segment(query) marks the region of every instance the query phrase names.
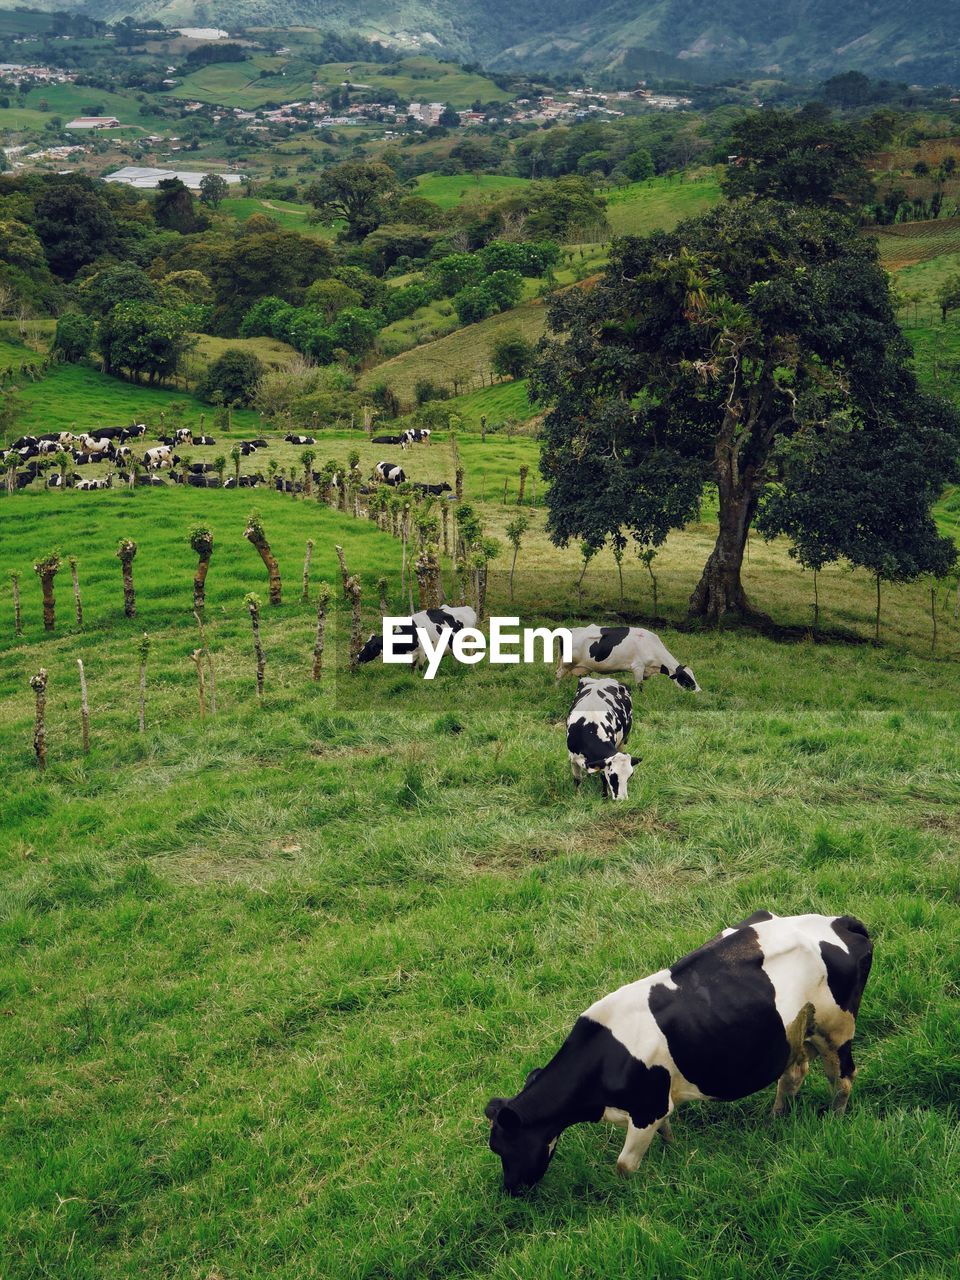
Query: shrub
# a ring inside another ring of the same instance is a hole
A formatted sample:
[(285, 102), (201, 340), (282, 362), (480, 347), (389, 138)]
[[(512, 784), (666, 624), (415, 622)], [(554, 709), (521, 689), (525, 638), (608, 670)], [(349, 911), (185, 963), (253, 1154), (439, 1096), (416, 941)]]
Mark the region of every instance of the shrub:
[(251, 353), (238, 348), (229, 348), (210, 365), (198, 383), (197, 392), (202, 399), (213, 403), (213, 397), (219, 393), (219, 403), (249, 405), (255, 396), (259, 382), (265, 371), (265, 367), (258, 357)]

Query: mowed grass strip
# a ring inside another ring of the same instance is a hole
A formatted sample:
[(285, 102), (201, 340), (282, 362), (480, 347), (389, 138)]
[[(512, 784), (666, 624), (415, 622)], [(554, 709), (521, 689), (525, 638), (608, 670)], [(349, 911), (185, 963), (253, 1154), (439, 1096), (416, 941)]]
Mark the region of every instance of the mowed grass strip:
[[(57, 581), (59, 633), (42, 636), (37, 583), (24, 582), (29, 634), (1, 658), (0, 737), (7, 777), (0, 809), (0, 1049), (5, 1065), (0, 1103), (0, 1215), (5, 1277), (49, 1276), (502, 1277), (613, 1275), (819, 1280), (845, 1273), (951, 1277), (958, 1249), (960, 1149), (955, 1108), (960, 1082), (960, 703), (956, 665), (866, 646), (780, 645), (747, 633), (662, 634), (671, 651), (694, 668), (705, 692), (688, 696), (660, 678), (637, 696), (632, 750), (644, 759), (621, 806), (571, 786), (562, 725), (574, 689), (541, 668), (450, 668), (430, 685), (398, 667), (344, 674), (347, 617), (334, 608), (324, 680), (308, 681), (314, 610), (297, 602), (304, 536), (316, 538), (314, 579), (338, 584), (331, 544), (339, 540), (366, 584), (388, 571), (395, 604), (398, 545), (368, 525), (276, 494), (168, 492), (22, 496), (0, 502), (2, 570), (24, 565), (55, 537), (80, 555), (87, 629), (74, 634), (68, 570)], [(679, 1111), (674, 1148), (654, 1148), (633, 1180), (614, 1175), (621, 1134), (593, 1125), (568, 1132), (539, 1192), (522, 1202), (504, 1198), (481, 1110), (490, 1094), (511, 1092), (554, 1051), (578, 1012), (600, 993), (664, 965), (760, 905), (776, 911), (850, 911), (869, 923), (877, 947), (854, 1050), (860, 1070), (848, 1116), (826, 1116), (826, 1083), (815, 1068), (790, 1119), (770, 1125), (767, 1094), (736, 1104), (689, 1104)], [(188, 524), (201, 517), (216, 531), (207, 616), (218, 672), (219, 715), (202, 726), (196, 711)], [(239, 535), (253, 496), (288, 581), (286, 605), (263, 611), (268, 691), (257, 707), (243, 591), (263, 587), (263, 565)], [(39, 777), (31, 764), (32, 696), (26, 681), (41, 662), (49, 669), (49, 770)], [(136, 536), (139, 617), (124, 619), (116, 537)], [(75, 657), (86, 659), (93, 717), (92, 755), (80, 753)], [(143, 628), (151, 632), (146, 735), (136, 734), (137, 645)], [(607, 570), (595, 576), (608, 602), (617, 588)]]

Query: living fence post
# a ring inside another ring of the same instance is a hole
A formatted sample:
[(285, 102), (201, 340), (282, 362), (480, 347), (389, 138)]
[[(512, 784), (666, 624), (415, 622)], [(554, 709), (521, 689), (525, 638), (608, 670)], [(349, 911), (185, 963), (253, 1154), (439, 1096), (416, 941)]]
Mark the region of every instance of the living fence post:
[(262, 701), (264, 689), (264, 676), (265, 662), (260, 633), (260, 611), (261, 603), (259, 597), (254, 593), (248, 593), (244, 598), (250, 615), (253, 635), (256, 664), (256, 684), (258, 700)]
[(20, 638), (23, 634), (21, 604), (19, 582), (19, 574), (16, 572), (11, 572), (11, 580), (13, 600), (15, 636)]
[(83, 610), (78, 577), (78, 561), (76, 555), (71, 555), (68, 559), (69, 566), (71, 571), (72, 583), (75, 604), (77, 628), (82, 630), (83, 624)]
[(35, 722), (33, 740), (34, 751), (38, 769), (42, 772), (46, 767), (46, 743), (45, 720), (47, 677), (47, 670), (41, 667), (37, 673), (30, 679), (30, 684), (35, 693)]
[(350, 671), (355, 672), (357, 668), (359, 655), (362, 648), (362, 598), (360, 585), (356, 578), (351, 575), (346, 585), (346, 592), (351, 605), (351, 632), (349, 650)]
[(313, 539), (307, 539), (303, 571), (301, 603), (309, 603), (309, 580), (311, 563), (314, 544)]
[(145, 732), (145, 704), (147, 661), (150, 648), (150, 640), (148, 635), (144, 632), (139, 648), (139, 702), (138, 729), (140, 733)]
[(312, 678), (315, 682), (321, 680), (323, 656), (325, 645), (325, 634), (327, 611), (332, 594), (330, 586), (326, 582), (322, 582), (318, 590), (317, 601), (317, 612), (315, 642), (313, 652)]
[(77, 658), (79, 673), (81, 700), (81, 715), (82, 749), (84, 755), (89, 754), (89, 710), (86, 678), (83, 661)]

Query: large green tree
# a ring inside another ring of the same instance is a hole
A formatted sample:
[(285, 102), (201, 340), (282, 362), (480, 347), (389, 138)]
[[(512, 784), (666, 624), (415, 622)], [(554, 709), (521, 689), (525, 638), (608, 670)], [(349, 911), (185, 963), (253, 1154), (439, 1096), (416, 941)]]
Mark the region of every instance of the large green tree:
[(772, 110), (748, 114), (731, 130), (730, 153), (736, 157), (723, 174), (723, 187), (730, 197), (753, 195), (798, 203), (863, 205), (871, 196), (872, 184), (863, 161), (876, 144), (868, 130), (832, 120), (811, 109), (795, 113)]
[(178, 371), (182, 359), (191, 344), (183, 318), (166, 308), (137, 301), (119, 302), (100, 323), (99, 346), (106, 372), (117, 374), (126, 371), (135, 381), (144, 375), (152, 382), (173, 376)]
[[(590, 292), (562, 295), (551, 308), (551, 326), (557, 336), (542, 353), (532, 387), (538, 401), (553, 405), (545, 420), (541, 468), (549, 484), (549, 530), (558, 544), (580, 537), (595, 547), (627, 528), (642, 546), (656, 546), (697, 513), (705, 483), (716, 485), (719, 501), (718, 539), (690, 601), (690, 613), (712, 621), (753, 612), (740, 579), (746, 540), (766, 486), (777, 477), (779, 443), (803, 431), (816, 437), (841, 409), (870, 434), (876, 465), (892, 485), (910, 485), (921, 509), (947, 477), (944, 459), (960, 452), (960, 424), (953, 408), (932, 404), (918, 387), (907, 346), (896, 323), (886, 275), (878, 264), (875, 246), (840, 214), (766, 200), (718, 208), (667, 233), (617, 242), (605, 278)], [(930, 462), (920, 490), (916, 472), (898, 475), (898, 447), (911, 436)]]
[(33, 227), (44, 248), (51, 270), (62, 278), (71, 279), (80, 268), (116, 247), (118, 231), (116, 221), (108, 204), (89, 179), (81, 175), (71, 174), (47, 182), (35, 205)]
[(346, 234), (349, 239), (360, 240), (378, 227), (383, 219), (384, 200), (397, 187), (397, 177), (390, 167), (382, 163), (350, 160), (326, 168), (316, 181), (308, 186), (305, 193), (307, 199), (319, 213), (331, 218), (341, 218), (347, 223)]

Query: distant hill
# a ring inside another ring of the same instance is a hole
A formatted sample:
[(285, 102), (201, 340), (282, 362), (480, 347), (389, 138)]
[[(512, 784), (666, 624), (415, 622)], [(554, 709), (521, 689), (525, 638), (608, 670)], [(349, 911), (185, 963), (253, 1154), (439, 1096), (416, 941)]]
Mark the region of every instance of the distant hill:
[[(112, 21), (124, 16), (157, 17), (169, 25), (272, 26), (307, 25), (366, 36), (406, 51), (442, 52), (479, 61), (491, 69), (621, 69), (631, 74), (677, 74), (686, 69), (692, 79), (725, 71), (773, 72), (818, 78), (850, 68), (918, 84), (960, 82), (960, 47), (955, 39), (955, 9), (947, 0), (848, 0), (843, 6), (832, 0), (709, 0), (598, 0), (587, 6), (580, 0), (365, 0), (82, 0), (77, 4), (40, 0), (39, 8), (76, 8), (91, 16)], [(0, 7), (13, 8), (13, 0), (0, 0)]]

